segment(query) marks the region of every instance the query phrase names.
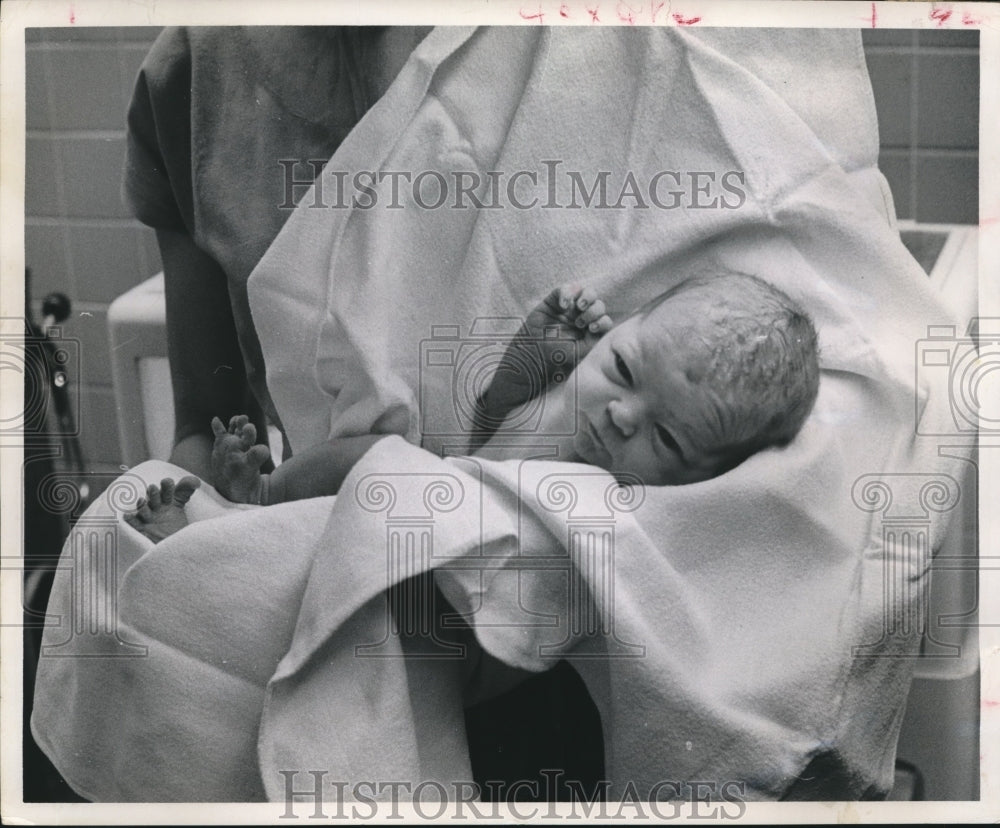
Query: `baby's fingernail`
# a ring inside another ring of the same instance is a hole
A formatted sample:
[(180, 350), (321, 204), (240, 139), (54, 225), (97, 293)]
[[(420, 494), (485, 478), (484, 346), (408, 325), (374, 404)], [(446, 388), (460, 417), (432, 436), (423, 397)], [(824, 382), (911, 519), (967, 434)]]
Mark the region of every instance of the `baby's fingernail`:
[(584, 310), (588, 307), (589, 303), (586, 299), (580, 299), (577, 304), (580, 310)]
[(568, 309), (570, 306), (570, 301), (566, 298), (565, 297), (560, 299), (560, 306), (564, 309)]
[(576, 321), (576, 325), (578, 328), (582, 328), (586, 326), (585, 320), (581, 319), (577, 319)]
[(592, 332), (597, 332), (599, 329), (599, 323), (595, 322), (592, 322), (589, 326), (589, 330)]

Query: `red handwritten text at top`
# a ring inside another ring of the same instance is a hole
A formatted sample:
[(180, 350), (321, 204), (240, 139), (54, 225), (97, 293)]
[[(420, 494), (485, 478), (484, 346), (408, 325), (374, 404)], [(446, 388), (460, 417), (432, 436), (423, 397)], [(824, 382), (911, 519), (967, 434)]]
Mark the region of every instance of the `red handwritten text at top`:
[[(546, 5), (542, 2), (533, 7), (521, 6), (519, 11), (520, 18), (527, 21), (534, 21), (542, 25), (550, 14), (555, 15), (564, 20), (579, 20), (593, 24), (603, 23), (601, 3), (588, 3), (576, 4), (568, 2), (561, 2), (557, 4)], [(613, 14), (609, 10), (608, 17), (611, 21), (633, 25), (647, 22), (653, 24), (666, 22), (668, 18), (661, 14), (667, 4), (665, 0), (651, 0), (645, 3), (637, 3), (618, 0), (613, 4)], [(702, 16), (687, 16), (674, 12), (671, 16), (677, 25), (694, 25), (702, 20)], [(612, 8), (611, 2), (606, 2), (602, 6), (607, 10)]]
[(943, 25), (952, 15), (952, 11), (950, 9), (942, 8), (933, 8), (929, 15), (932, 20), (936, 21), (939, 27)]

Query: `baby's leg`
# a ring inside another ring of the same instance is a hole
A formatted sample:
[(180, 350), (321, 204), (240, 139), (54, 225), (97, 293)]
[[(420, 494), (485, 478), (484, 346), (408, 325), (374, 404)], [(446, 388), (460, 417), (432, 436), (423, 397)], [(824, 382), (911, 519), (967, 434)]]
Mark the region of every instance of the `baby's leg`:
[(127, 514), (123, 517), (127, 523), (155, 543), (160, 541), (188, 525), (188, 520), (184, 507), (201, 483), (197, 477), (186, 476), (176, 483), (170, 478), (164, 478), (158, 488), (155, 484), (148, 485), (146, 498), (140, 498), (137, 505), (137, 513)]

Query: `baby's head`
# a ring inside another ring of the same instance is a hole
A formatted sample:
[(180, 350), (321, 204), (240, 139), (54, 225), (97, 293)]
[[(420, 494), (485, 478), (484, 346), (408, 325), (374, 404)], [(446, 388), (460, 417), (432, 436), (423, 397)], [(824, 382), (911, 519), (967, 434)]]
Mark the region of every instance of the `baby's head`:
[(615, 473), (635, 474), (648, 485), (675, 485), (709, 479), (736, 466), (761, 449), (788, 444), (798, 432), (816, 400), (819, 378), (816, 330), (806, 314), (787, 295), (757, 277), (728, 271), (696, 275), (665, 292), (604, 335), (574, 372), (578, 417), (574, 449), (584, 460)]

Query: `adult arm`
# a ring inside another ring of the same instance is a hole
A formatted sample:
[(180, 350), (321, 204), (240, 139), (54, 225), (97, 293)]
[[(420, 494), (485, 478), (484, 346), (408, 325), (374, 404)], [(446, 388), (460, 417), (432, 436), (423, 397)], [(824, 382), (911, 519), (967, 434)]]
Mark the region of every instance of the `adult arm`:
[(249, 389), (232, 313), (225, 275), (218, 264), (181, 231), (160, 229), (157, 234), (165, 276), (168, 351), (174, 398), (175, 426), (174, 447), (169, 460), (214, 485), (211, 460), (214, 438), (211, 426), (213, 415), (227, 419), (238, 413), (246, 413), (256, 428), (256, 433), (266, 440), (266, 422), (262, 411)]

